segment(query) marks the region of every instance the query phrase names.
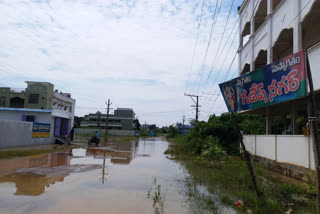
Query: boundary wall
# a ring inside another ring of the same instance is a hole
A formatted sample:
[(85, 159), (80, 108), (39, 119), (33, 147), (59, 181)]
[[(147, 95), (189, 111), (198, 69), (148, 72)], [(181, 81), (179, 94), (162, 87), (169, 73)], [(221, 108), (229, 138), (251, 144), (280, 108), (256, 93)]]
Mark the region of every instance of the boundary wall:
[(53, 143), (54, 139), (53, 140), (52, 136), (50, 132), (50, 138), (32, 138), (32, 133), (33, 123), (31, 122), (20, 121), (10, 120), (0, 120), (0, 148), (9, 147), (21, 146), (36, 145)]
[[(95, 131), (98, 131), (100, 135), (100, 138), (104, 137), (105, 129), (95, 129), (79, 128), (75, 128), (75, 135), (80, 134), (90, 134), (94, 135)], [(108, 130), (108, 134), (118, 136), (134, 136), (135, 132), (134, 130)]]
[(254, 159), (264, 165), (271, 170), (302, 181), (307, 182), (311, 182), (311, 179), (315, 172), (313, 150), (312, 141), (311, 137), (307, 136), (297, 135), (244, 135), (243, 137), (246, 148), (253, 156)]

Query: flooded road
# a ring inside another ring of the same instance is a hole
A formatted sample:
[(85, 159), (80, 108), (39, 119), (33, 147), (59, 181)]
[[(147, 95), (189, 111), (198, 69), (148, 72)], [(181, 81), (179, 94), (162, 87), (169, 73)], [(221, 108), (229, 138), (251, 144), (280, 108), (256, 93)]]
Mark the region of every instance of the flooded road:
[[(167, 158), (163, 153), (168, 147), (168, 142), (160, 138), (153, 138), (129, 143), (117, 143), (102, 147), (79, 148), (66, 152), (53, 153), (28, 157), (23, 157), (7, 160), (0, 160), (0, 213), (21, 214), (34, 213), (38, 214), (69, 213), (97, 213), (120, 214), (181, 213), (212, 213), (202, 209), (195, 199), (190, 198), (190, 189), (195, 192), (194, 187), (187, 182), (189, 175), (182, 165)], [(222, 207), (215, 211), (219, 213), (235, 213), (233, 209)], [(197, 191), (206, 192), (205, 187), (196, 187)]]

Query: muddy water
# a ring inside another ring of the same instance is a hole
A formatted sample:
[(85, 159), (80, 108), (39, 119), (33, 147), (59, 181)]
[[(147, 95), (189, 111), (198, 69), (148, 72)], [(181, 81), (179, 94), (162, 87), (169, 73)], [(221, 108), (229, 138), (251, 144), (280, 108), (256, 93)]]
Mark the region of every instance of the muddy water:
[[(167, 158), (163, 153), (168, 148), (168, 143), (160, 138), (154, 138), (127, 143), (110, 144), (104, 147), (95, 147), (74, 149), (68, 152), (62, 152), (5, 160), (0, 160), (0, 213), (18, 214), (39, 213), (43, 214), (64, 213), (103, 213), (114, 214), (187, 213), (210, 213), (210, 211), (203, 210), (197, 202), (190, 197), (190, 186), (184, 182), (189, 176), (185, 169), (179, 164)], [(235, 213), (232, 209), (221, 206), (217, 211), (221, 213)], [(205, 187), (197, 187), (201, 194), (206, 193)]]

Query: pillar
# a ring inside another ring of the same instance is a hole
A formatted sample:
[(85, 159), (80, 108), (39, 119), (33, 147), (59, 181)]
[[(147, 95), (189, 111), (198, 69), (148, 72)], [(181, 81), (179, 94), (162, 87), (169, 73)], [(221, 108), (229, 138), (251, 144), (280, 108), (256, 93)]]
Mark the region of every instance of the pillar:
[(272, 134), (272, 117), (271, 112), (269, 108), (270, 107), (266, 107), (266, 134), (268, 135)]
[[(255, 70), (254, 53), (254, 49), (255, 45), (254, 46), (255, 40), (255, 21), (254, 16), (253, 14), (253, 16), (250, 23), (250, 31), (251, 37), (250, 35), (251, 45), (251, 61), (250, 70), (253, 71)], [(255, 1), (251, 1), (252, 7), (252, 13), (254, 14), (255, 11), (254, 12), (255, 5)]]
[(294, 20), (293, 33), (293, 53), (295, 53), (301, 50), (302, 50), (302, 33), (301, 16), (301, 1), (293, 1), (294, 7), (294, 14), (298, 17)]
[(291, 107), (291, 120), (292, 134), (295, 135), (298, 133), (298, 128), (296, 122), (297, 117), (296, 110), (296, 102), (294, 102), (296, 101), (292, 102)]
[(273, 45), (272, 36), (273, 31), (272, 29), (273, 25), (272, 8), (273, 0), (268, 0), (268, 32), (268, 42), (269, 42), (267, 50), (267, 64), (269, 64), (273, 62), (273, 54), (272, 43)]
[(267, 13), (269, 16), (272, 12), (272, 10), (273, 0), (267, 0)]
[[(239, 41), (240, 41), (238, 53), (238, 72), (240, 76), (241, 74), (241, 70), (242, 70), (241, 66), (242, 58), (241, 50), (243, 47), (243, 40), (242, 33), (242, 29), (240, 28), (239, 32)], [(241, 28), (242, 24), (242, 18), (239, 14), (240, 18), (240, 21), (239, 24)]]

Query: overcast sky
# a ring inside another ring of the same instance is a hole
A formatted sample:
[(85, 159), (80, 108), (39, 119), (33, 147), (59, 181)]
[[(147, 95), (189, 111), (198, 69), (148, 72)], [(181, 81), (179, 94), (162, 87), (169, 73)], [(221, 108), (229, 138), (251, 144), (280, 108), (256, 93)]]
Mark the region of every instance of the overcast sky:
[[(105, 100), (111, 99), (113, 108), (121, 107), (133, 108), (141, 123), (154, 123), (160, 126), (172, 124), (182, 120), (184, 113), (187, 120), (195, 117), (195, 111), (189, 106), (193, 104), (191, 98), (183, 96), (185, 92), (200, 95), (200, 120), (207, 120), (210, 113), (218, 114), (227, 111), (222, 96), (211, 95), (220, 93), (216, 85), (220, 82), (235, 77), (238, 63), (236, 58), (232, 64), (238, 45), (238, 24), (237, 7), (241, 5), (242, 0), (206, 0), (202, 10), (202, 0), (45, 0), (23, 1), (13, 0), (0, 0), (0, 86), (19, 88), (26, 88), (25, 80), (53, 82), (55, 89), (71, 93), (76, 100), (76, 115), (80, 116), (98, 111), (105, 112)], [(202, 15), (197, 45), (195, 47), (201, 11)], [(212, 35), (206, 57), (211, 28)]]

